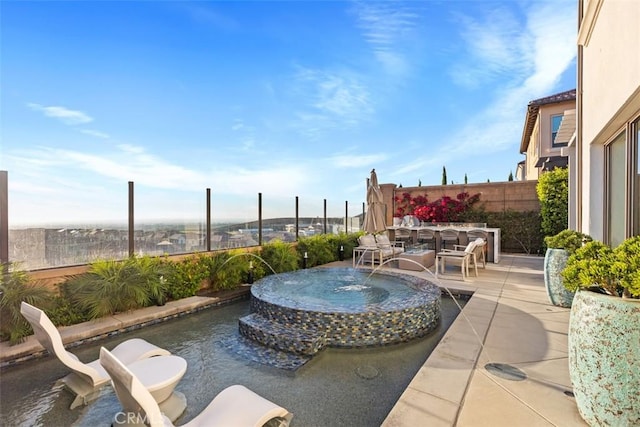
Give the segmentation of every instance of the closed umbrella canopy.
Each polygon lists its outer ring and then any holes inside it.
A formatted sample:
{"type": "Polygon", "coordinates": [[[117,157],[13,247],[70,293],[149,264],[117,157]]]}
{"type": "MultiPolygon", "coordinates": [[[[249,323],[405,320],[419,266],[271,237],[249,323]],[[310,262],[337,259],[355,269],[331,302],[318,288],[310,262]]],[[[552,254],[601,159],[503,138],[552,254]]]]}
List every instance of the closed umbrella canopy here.
{"type": "Polygon", "coordinates": [[[367,203],[368,207],[364,219],[364,231],[371,234],[381,232],[386,230],[386,226],[384,217],[383,196],[379,186],[375,169],[372,169],[368,187],[367,190],[367,203]]]}

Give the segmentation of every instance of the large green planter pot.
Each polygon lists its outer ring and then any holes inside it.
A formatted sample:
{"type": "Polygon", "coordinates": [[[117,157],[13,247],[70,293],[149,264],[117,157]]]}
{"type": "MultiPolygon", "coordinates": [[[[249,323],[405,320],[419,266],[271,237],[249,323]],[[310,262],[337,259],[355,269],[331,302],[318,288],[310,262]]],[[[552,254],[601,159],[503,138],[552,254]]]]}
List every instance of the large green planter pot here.
{"type": "Polygon", "coordinates": [[[640,300],[624,299],[587,291],[578,291],[574,299],[570,315],[568,343],[569,355],[569,372],[578,409],[583,419],[591,426],[640,426],[640,300]]]}
{"type": "Polygon", "coordinates": [[[561,272],[565,269],[569,255],[565,249],[554,249],[548,248],[545,254],[544,267],[544,281],[546,289],[550,302],[554,305],[562,307],[571,307],[575,293],[568,290],[564,287],[561,272]]]}

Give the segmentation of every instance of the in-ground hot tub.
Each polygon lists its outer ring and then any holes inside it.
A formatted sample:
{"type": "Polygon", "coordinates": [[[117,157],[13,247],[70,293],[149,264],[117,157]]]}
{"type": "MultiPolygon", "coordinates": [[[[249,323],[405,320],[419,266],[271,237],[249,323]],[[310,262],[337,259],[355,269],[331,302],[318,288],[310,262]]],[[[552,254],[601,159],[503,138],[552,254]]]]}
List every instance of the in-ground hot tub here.
{"type": "Polygon", "coordinates": [[[301,354],[313,354],[324,346],[339,347],[359,347],[381,345],[403,342],[428,334],[438,325],[440,318],[440,289],[434,284],[422,278],[395,272],[372,272],[368,270],[345,268],[317,268],[269,276],[258,281],[251,287],[251,315],[240,320],[240,333],[263,344],[280,350],[301,354]]]}

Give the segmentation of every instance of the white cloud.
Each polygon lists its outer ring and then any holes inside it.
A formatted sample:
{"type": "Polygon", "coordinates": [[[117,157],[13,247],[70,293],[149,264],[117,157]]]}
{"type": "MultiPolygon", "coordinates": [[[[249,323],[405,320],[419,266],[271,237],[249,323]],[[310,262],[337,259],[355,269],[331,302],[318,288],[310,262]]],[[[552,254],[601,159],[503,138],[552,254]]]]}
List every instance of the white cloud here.
{"type": "Polygon", "coordinates": [[[521,24],[514,12],[506,7],[492,9],[485,16],[477,16],[457,15],[455,20],[461,27],[460,35],[464,43],[464,54],[459,56],[464,60],[454,65],[452,72],[453,79],[459,84],[473,87],[497,79],[510,79],[531,69],[530,46],[530,36],[527,32],[522,30],[521,24]]]}
{"type": "MultiPolygon", "coordinates": [[[[126,144],[122,144],[108,152],[98,153],[91,153],[51,148],[43,148],[19,154],[12,154],[10,161],[21,165],[20,174],[33,182],[39,180],[46,181],[52,176],[60,178],[73,176],[81,176],[88,173],[92,180],[102,177],[108,180],[123,183],[130,181],[145,187],[168,190],[178,190],[187,192],[200,191],[206,188],[215,187],[215,191],[221,194],[244,195],[261,191],[268,191],[272,194],[289,196],[298,193],[310,180],[305,164],[272,164],[262,169],[220,164],[209,170],[194,170],[172,163],[146,151],[143,147],[126,144]]],[[[70,189],[74,186],[64,185],[70,189]]]]}
{"type": "Polygon", "coordinates": [[[45,116],[57,119],[68,125],[77,125],[92,122],[93,118],[82,112],[68,109],[60,106],[44,106],[34,103],[28,103],[27,106],[33,110],[42,112],[45,116]]]}
{"type": "Polygon", "coordinates": [[[377,165],[375,164],[381,163],[386,160],[388,156],[385,154],[357,155],[351,154],[340,154],[342,155],[331,156],[328,160],[334,167],[343,168],[360,168],[364,166],[377,165]]]}
{"type": "Polygon", "coordinates": [[[106,133],[95,130],[87,129],[81,129],[80,132],[81,132],[88,135],[103,139],[108,139],[111,137],[106,133]]]}
{"type": "Polygon", "coordinates": [[[409,61],[403,51],[405,42],[409,40],[419,21],[420,15],[414,12],[405,4],[398,2],[368,2],[360,1],[355,3],[354,11],[356,15],[358,27],[362,30],[364,39],[371,47],[377,61],[382,64],[386,71],[395,75],[405,74],[409,68],[409,61]]]}
{"type": "Polygon", "coordinates": [[[369,92],[365,84],[356,76],[345,71],[341,73],[325,71],[299,67],[296,77],[297,92],[310,100],[307,105],[314,111],[298,113],[298,117],[304,121],[304,126],[309,126],[309,123],[315,123],[320,127],[326,127],[338,124],[355,125],[369,118],[374,111],[369,92]]]}
{"type": "Polygon", "coordinates": [[[471,44],[484,46],[477,60],[484,58],[477,68],[486,69],[488,73],[504,73],[502,84],[498,86],[494,94],[487,93],[487,106],[454,130],[438,151],[416,158],[397,170],[397,175],[449,163],[454,159],[471,158],[476,154],[518,149],[523,125],[526,106],[528,101],[572,88],[556,88],[555,86],[574,61],[577,52],[576,39],[575,5],[571,2],[554,2],[544,3],[536,2],[526,12],[526,24],[521,35],[513,39],[508,51],[503,53],[497,47],[502,45],[506,36],[510,31],[503,33],[499,29],[496,36],[482,35],[477,31],[484,31],[483,26],[479,25],[471,44]],[[525,68],[514,63],[514,57],[532,63],[525,68]]]}

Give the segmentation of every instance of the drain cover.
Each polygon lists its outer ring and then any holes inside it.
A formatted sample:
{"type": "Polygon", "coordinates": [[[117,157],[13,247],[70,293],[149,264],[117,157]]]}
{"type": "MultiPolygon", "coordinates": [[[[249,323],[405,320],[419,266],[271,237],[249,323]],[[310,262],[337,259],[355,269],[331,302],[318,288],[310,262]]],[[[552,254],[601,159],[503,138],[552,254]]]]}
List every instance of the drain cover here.
{"type": "Polygon", "coordinates": [[[485,365],[485,369],[494,375],[507,380],[516,381],[522,381],[526,379],[527,375],[521,370],[513,366],[507,364],[499,363],[489,363],[485,365]]]}
{"type": "Polygon", "coordinates": [[[378,376],[379,375],[379,371],[374,367],[369,365],[365,365],[357,368],[356,367],[356,372],[358,376],[364,379],[372,379],[378,376]]]}

